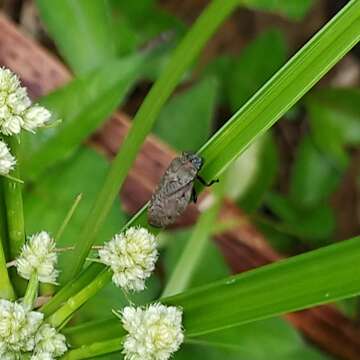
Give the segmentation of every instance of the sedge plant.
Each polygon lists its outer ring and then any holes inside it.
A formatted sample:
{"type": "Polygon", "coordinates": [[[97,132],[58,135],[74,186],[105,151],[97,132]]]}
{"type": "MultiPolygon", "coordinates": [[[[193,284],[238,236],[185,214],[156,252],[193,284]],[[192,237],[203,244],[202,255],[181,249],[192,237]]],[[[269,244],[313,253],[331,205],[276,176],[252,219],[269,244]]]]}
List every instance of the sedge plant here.
{"type": "MultiPolygon", "coordinates": [[[[149,278],[153,272],[159,255],[157,237],[159,230],[148,225],[146,216],[147,204],[127,222],[124,228],[96,250],[95,255],[90,252],[143,142],[151,130],[162,107],[213,33],[241,2],[234,0],[215,0],[210,3],[174,51],[163,72],[150,91],[136,115],[131,129],[112,163],[103,185],[70,253],[66,267],[58,269],[57,263],[58,249],[56,243],[75,210],[78,198],[55,237],[44,231],[25,237],[22,195],[23,186],[19,150],[23,131],[33,132],[33,143],[37,135],[50,121],[50,112],[42,106],[32,104],[15,74],[4,68],[0,70],[0,171],[1,177],[0,264],[0,354],[2,358],[54,359],[87,359],[121,350],[126,359],[167,359],[187,341],[191,342],[204,335],[288,312],[354,296],[360,293],[360,270],[347,266],[360,261],[359,237],[348,240],[190,290],[186,290],[196,262],[203,250],[204,241],[209,235],[209,229],[219,209],[221,194],[202,215],[194,233],[166,287],[162,297],[142,306],[137,306],[131,302],[131,293],[143,291],[149,278]],[[73,328],[69,323],[78,310],[111,281],[128,300],[128,306],[114,310],[112,320],[97,319],[73,328]],[[39,295],[39,283],[51,284],[54,291],[47,299],[39,295]],[[26,291],[22,292],[19,276],[27,281],[26,291]],[[85,261],[90,258],[93,262],[85,268],[85,261]]],[[[206,159],[200,175],[208,179],[220,177],[235,159],[256,139],[274,124],[360,40],[360,2],[352,0],[308,42],[242,107],[197,152],[206,159]]],[[[72,135],[73,127],[66,128],[66,118],[58,137],[62,139],[72,135]]],[[[36,152],[41,153],[41,143],[36,152]]]]}

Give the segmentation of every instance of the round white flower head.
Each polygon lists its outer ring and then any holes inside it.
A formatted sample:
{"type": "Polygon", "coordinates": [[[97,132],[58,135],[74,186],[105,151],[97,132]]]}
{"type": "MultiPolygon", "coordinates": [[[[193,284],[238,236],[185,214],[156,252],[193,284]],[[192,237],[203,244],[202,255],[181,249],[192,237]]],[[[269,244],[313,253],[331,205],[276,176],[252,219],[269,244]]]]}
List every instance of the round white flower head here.
{"type": "Polygon", "coordinates": [[[43,324],[39,329],[35,337],[35,348],[34,352],[36,357],[33,359],[47,359],[46,355],[47,356],[51,356],[50,359],[61,356],[67,351],[66,341],[65,336],[59,333],[52,327],[48,324],[43,324]]]}
{"type": "Polygon", "coordinates": [[[49,121],[50,117],[49,111],[39,105],[31,106],[31,101],[28,95],[25,87],[21,87],[18,77],[8,69],[2,67],[0,70],[0,133],[7,135],[19,134],[22,128],[34,132],[35,129],[42,126],[49,121]]]}
{"type": "Polygon", "coordinates": [[[20,255],[16,260],[16,265],[19,275],[24,278],[29,280],[34,272],[36,272],[40,282],[57,284],[56,283],[58,272],[55,267],[57,263],[57,254],[55,251],[55,242],[46,231],[42,231],[42,232],[32,235],[23,247],[20,255]]]}
{"type": "Polygon", "coordinates": [[[178,350],[184,339],[182,327],[182,312],[179,308],[171,306],[168,307],[161,304],[154,304],[145,308],[125,307],[122,312],[122,321],[124,329],[128,332],[124,342],[123,352],[126,360],[168,360],[172,354],[178,350]]]}
{"type": "Polygon", "coordinates": [[[39,353],[32,355],[32,356],[30,360],[54,360],[54,358],[51,353],[39,353]]]}
{"type": "Polygon", "coordinates": [[[111,241],[105,244],[103,248],[99,251],[100,261],[111,268],[113,272],[112,280],[116,286],[123,288],[126,291],[130,290],[135,291],[140,291],[145,289],[145,281],[153,272],[158,255],[156,240],[155,236],[150,233],[147,229],[141,228],[131,227],[123,233],[115,235],[111,241]]]}
{"type": "Polygon", "coordinates": [[[43,314],[39,312],[29,311],[26,306],[6,300],[0,299],[0,351],[1,359],[5,359],[6,355],[10,360],[12,355],[14,359],[21,358],[20,354],[23,352],[27,352],[32,351],[35,345],[35,335],[43,320],[43,314]]]}
{"type": "Polygon", "coordinates": [[[9,148],[8,147],[4,142],[0,140],[0,175],[7,175],[14,167],[16,163],[15,159],[10,152],[9,148]]]}

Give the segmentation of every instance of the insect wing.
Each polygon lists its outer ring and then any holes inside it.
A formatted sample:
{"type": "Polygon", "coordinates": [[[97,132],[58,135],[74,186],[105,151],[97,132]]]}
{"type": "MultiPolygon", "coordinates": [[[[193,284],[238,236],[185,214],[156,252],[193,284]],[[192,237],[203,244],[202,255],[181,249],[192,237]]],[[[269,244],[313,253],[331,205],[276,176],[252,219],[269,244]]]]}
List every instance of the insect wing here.
{"type": "Polygon", "coordinates": [[[193,187],[193,183],[189,181],[189,183],[180,188],[168,195],[164,197],[160,196],[153,198],[149,206],[148,213],[149,223],[154,226],[161,227],[165,227],[175,222],[176,218],[180,216],[185,210],[190,200],[193,187]]]}
{"type": "Polygon", "coordinates": [[[197,174],[197,168],[189,161],[181,157],[178,157],[173,160],[163,176],[150,201],[148,212],[149,223],[155,226],[164,227],[174,222],[176,218],[182,214],[186,208],[190,200],[193,187],[193,182],[197,174]]]}

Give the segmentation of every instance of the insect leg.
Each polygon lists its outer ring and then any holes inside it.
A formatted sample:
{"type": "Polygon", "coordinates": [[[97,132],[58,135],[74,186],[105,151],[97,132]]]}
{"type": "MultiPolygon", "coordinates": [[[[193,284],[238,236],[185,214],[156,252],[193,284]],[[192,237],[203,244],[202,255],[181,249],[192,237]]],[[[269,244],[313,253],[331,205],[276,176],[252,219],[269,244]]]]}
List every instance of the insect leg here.
{"type": "Polygon", "coordinates": [[[207,187],[208,187],[214,184],[215,183],[219,182],[219,179],[211,180],[208,184],[201,176],[197,175],[197,178],[201,183],[202,184],[207,187]]]}
{"type": "Polygon", "coordinates": [[[192,189],[191,199],[195,204],[197,201],[197,194],[195,188],[192,189]]]}

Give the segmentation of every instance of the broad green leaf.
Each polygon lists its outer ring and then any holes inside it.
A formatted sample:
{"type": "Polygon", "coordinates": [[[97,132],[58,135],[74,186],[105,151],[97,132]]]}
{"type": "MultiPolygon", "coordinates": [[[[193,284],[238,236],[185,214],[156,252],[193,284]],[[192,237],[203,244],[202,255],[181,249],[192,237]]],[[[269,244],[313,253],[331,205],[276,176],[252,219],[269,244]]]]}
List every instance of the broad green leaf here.
{"type": "Polygon", "coordinates": [[[72,69],[77,74],[83,74],[104,64],[115,57],[115,45],[111,23],[109,8],[106,0],[98,0],[94,1],[82,0],[36,0],[40,13],[41,18],[45,24],[52,38],[55,42],[60,52],[72,69]]]}
{"type": "Polygon", "coordinates": [[[28,135],[23,139],[22,144],[24,149],[22,163],[23,173],[28,177],[33,179],[40,175],[44,170],[71,155],[78,146],[94,131],[99,127],[124,99],[127,93],[139,77],[144,59],[142,56],[134,55],[124,59],[112,61],[102,68],[94,71],[75,79],[62,88],[41,99],[41,104],[51,110],[55,117],[64,120],[58,126],[40,131],[36,136],[28,135]]]}
{"type": "Polygon", "coordinates": [[[124,25],[127,27],[125,34],[126,37],[131,32],[132,39],[134,43],[132,45],[136,47],[143,45],[148,41],[153,39],[162,33],[168,31],[172,31],[183,32],[184,26],[179,19],[163,10],[160,5],[153,0],[120,1],[116,0],[111,0],[109,1],[114,17],[114,26],[119,38],[118,45],[121,52],[124,48],[124,42],[121,38],[123,34],[124,25]]]}
{"type": "Polygon", "coordinates": [[[210,134],[212,125],[212,121],[216,103],[217,83],[214,78],[205,78],[189,90],[174,97],[165,105],[154,127],[154,133],[178,150],[196,151],[208,138],[210,134]]]}
{"type": "MultiPolygon", "coordinates": [[[[101,185],[109,165],[105,159],[94,151],[87,148],[81,148],[76,154],[65,163],[53,168],[46,176],[42,177],[31,187],[24,193],[24,208],[27,215],[26,220],[26,228],[27,234],[34,233],[43,230],[49,231],[53,236],[57,232],[75,198],[78,194],[82,193],[82,199],[73,217],[57,245],[60,247],[71,246],[75,244],[84,221],[88,214],[92,205],[97,189],[101,185]]],[[[97,244],[101,244],[105,241],[110,240],[113,235],[120,230],[126,219],[124,214],[121,210],[117,201],[112,208],[105,225],[97,238],[97,244]]],[[[67,253],[63,253],[60,257],[60,267],[63,268],[66,263],[67,253]]]]}
{"type": "Polygon", "coordinates": [[[269,360],[269,353],[275,360],[317,360],[326,359],[326,356],[321,355],[319,352],[306,347],[292,351],[282,351],[282,347],[272,349],[267,352],[266,351],[270,346],[266,345],[263,347],[261,343],[258,342],[255,346],[257,348],[251,349],[235,350],[231,348],[223,349],[216,347],[210,347],[205,344],[203,345],[189,345],[185,344],[179,352],[174,355],[174,360],[189,360],[203,358],[210,360],[226,359],[227,360],[238,360],[242,359],[251,360],[269,360]]]}
{"type": "Polygon", "coordinates": [[[242,106],[277,70],[285,63],[286,55],[286,44],[283,36],[281,32],[277,30],[269,30],[259,36],[241,52],[239,58],[229,67],[225,84],[229,99],[231,109],[235,110],[242,106]]]}
{"type": "Polygon", "coordinates": [[[214,352],[227,359],[227,354],[232,354],[232,358],[236,359],[257,360],[269,360],[269,353],[275,359],[292,360],[296,354],[307,354],[306,359],[324,359],[327,357],[323,356],[308,345],[304,343],[294,328],[284,320],[280,318],[273,318],[244,325],[201,336],[193,340],[195,344],[201,344],[207,347],[208,351],[212,353],[214,352]]]}
{"type": "Polygon", "coordinates": [[[163,303],[182,307],[184,312],[184,326],[188,338],[194,338],[205,334],[285,313],[311,307],[360,294],[360,268],[348,265],[360,263],[360,237],[348,240],[284,260],[253,270],[168,298],[162,299],[163,303]]]}
{"type": "Polygon", "coordinates": [[[310,208],[316,206],[328,198],[338,185],[343,173],[342,169],[338,167],[335,161],[325,153],[316,147],[310,137],[305,136],[302,140],[298,148],[293,165],[290,184],[290,197],[296,206],[306,208],[310,208]]]}
{"type": "Polygon", "coordinates": [[[360,144],[360,109],[358,105],[360,100],[360,91],[357,89],[326,89],[315,92],[308,96],[305,102],[310,115],[310,124],[313,138],[316,145],[322,150],[334,158],[340,166],[346,166],[348,158],[345,149],[346,146],[355,146],[360,144]]]}
{"type": "Polygon", "coordinates": [[[335,217],[332,209],[327,203],[320,203],[311,208],[301,209],[295,206],[291,200],[273,192],[266,194],[265,203],[282,222],[273,225],[276,229],[285,233],[286,234],[296,236],[306,242],[317,245],[323,244],[320,240],[327,242],[325,243],[330,243],[335,227],[335,217]]]}
{"type": "Polygon", "coordinates": [[[204,77],[215,77],[218,83],[218,102],[222,104],[227,104],[228,102],[227,86],[229,81],[227,80],[229,76],[228,74],[230,70],[233,66],[236,61],[235,57],[228,55],[219,55],[209,62],[203,70],[202,75],[204,77]]]}
{"type": "Polygon", "coordinates": [[[291,1],[287,0],[245,0],[245,4],[247,4],[251,8],[264,11],[268,11],[280,14],[288,17],[294,20],[301,20],[305,16],[312,6],[314,1],[312,0],[291,1]]]}
{"type": "Polygon", "coordinates": [[[294,254],[294,248],[295,240],[293,235],[287,234],[276,222],[275,224],[271,221],[266,218],[262,218],[258,217],[258,218],[253,219],[254,224],[255,224],[257,229],[265,236],[267,241],[271,244],[271,246],[283,254],[294,254]]]}

